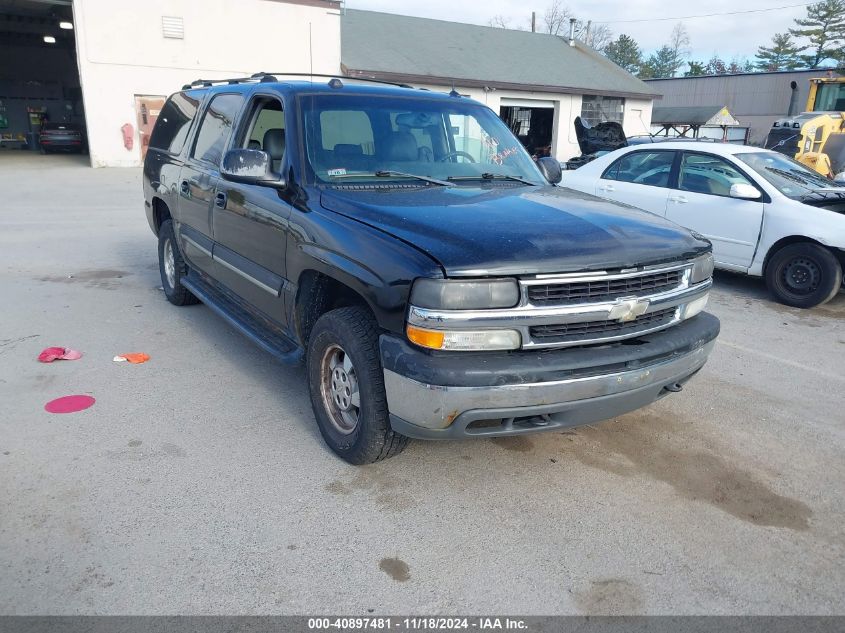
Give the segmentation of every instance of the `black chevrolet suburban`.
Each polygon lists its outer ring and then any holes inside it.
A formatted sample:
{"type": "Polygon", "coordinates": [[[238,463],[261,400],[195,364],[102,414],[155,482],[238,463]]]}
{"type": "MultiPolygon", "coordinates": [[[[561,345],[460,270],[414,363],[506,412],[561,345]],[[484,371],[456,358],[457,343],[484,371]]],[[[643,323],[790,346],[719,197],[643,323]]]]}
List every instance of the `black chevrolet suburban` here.
{"type": "Polygon", "coordinates": [[[712,283],[712,253],[708,241],[658,216],[559,187],[560,167],[552,158],[534,162],[493,110],[462,96],[343,78],[296,78],[261,73],[246,79],[194,82],[169,98],[156,122],[142,173],[146,212],[157,239],[161,276],[167,300],[180,306],[201,301],[268,352],[289,363],[304,360],[315,418],[326,443],[343,459],[358,465],[399,454],[410,438],[447,439],[517,435],[584,424],[621,415],[676,391],[705,364],[719,330],[718,320],[703,311],[712,283]]]}

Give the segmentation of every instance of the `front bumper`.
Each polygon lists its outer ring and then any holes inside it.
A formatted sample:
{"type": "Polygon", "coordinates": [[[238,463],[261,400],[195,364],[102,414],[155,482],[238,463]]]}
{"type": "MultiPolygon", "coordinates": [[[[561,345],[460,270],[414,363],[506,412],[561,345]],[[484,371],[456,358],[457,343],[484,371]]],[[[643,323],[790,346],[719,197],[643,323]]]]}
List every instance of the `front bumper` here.
{"type": "Polygon", "coordinates": [[[667,330],[623,343],[540,352],[525,351],[496,353],[425,352],[396,337],[383,335],[380,340],[385,385],[393,430],[411,437],[426,439],[452,439],[522,434],[585,424],[614,417],[645,406],[680,387],[705,364],[719,331],[719,321],[710,314],[704,313],[667,330]]]}

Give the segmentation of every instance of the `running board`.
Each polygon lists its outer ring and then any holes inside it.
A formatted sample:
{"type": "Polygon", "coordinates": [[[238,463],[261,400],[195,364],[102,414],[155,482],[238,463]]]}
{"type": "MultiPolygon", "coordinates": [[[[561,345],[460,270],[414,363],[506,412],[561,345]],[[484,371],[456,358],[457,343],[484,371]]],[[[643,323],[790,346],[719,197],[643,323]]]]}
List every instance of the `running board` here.
{"type": "Polygon", "coordinates": [[[258,318],[237,305],[221,292],[215,289],[201,279],[195,272],[191,271],[188,276],[181,279],[181,284],[208,307],[254,343],[284,363],[293,364],[297,363],[303,358],[303,349],[281,333],[274,332],[258,318]]]}

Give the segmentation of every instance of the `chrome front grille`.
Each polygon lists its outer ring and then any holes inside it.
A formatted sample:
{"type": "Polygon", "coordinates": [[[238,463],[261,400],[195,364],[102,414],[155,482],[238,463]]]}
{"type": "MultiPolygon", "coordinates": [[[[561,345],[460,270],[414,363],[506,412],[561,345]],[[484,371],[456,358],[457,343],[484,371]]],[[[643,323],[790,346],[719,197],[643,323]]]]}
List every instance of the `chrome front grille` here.
{"type": "Polygon", "coordinates": [[[540,284],[527,286],[528,302],[534,305],[554,305],[587,303],[607,301],[622,297],[634,296],[639,297],[669,291],[679,287],[683,279],[684,270],[659,271],[634,277],[617,277],[610,279],[602,279],[555,283],[540,284]]]}
{"type": "Polygon", "coordinates": [[[581,343],[585,341],[603,337],[615,337],[628,334],[635,335],[644,331],[670,324],[676,319],[677,308],[669,308],[643,314],[632,321],[622,322],[605,320],[529,327],[531,339],[547,343],[581,343]]]}
{"type": "Polygon", "coordinates": [[[438,310],[410,306],[407,323],[421,328],[470,331],[494,329],[519,331],[523,349],[540,349],[601,344],[643,336],[672,326],[681,321],[684,307],[687,303],[706,296],[712,285],[710,278],[691,285],[692,260],[637,269],[580,273],[546,274],[519,278],[520,298],[518,305],[508,308],[465,310],[438,310]]]}

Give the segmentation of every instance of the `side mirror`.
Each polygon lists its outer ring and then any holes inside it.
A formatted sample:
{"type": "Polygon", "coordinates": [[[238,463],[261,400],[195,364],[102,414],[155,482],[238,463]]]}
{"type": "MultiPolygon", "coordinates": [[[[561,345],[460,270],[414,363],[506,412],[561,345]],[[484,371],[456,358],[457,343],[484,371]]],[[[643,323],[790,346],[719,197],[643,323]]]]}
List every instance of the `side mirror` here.
{"type": "Polygon", "coordinates": [[[756,200],[761,198],[761,192],[755,187],[746,183],[736,183],[731,185],[730,191],[729,193],[730,197],[749,200],[756,200]]]}
{"type": "Polygon", "coordinates": [[[241,183],[275,187],[285,187],[285,182],[281,175],[273,171],[271,156],[266,152],[261,150],[247,149],[232,149],[225,154],[220,168],[220,174],[223,179],[241,183]]]}
{"type": "Polygon", "coordinates": [[[549,183],[554,185],[560,183],[562,179],[562,172],[560,164],[557,160],[551,157],[543,157],[538,160],[537,164],[542,174],[549,183]]]}

